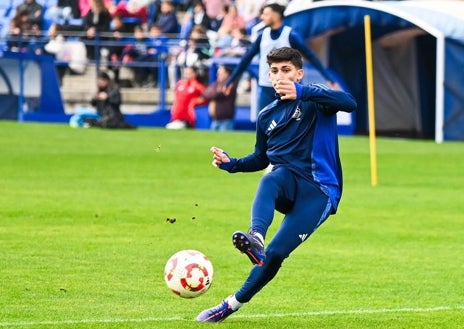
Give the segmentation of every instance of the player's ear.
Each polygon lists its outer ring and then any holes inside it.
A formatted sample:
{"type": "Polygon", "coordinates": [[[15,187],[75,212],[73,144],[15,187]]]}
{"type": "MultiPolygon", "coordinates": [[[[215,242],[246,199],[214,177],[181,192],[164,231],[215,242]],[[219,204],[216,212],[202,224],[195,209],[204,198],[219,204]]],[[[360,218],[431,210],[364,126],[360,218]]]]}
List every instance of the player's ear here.
{"type": "Polygon", "coordinates": [[[297,76],[296,80],[297,82],[301,82],[302,78],[303,80],[304,73],[303,69],[298,69],[297,72],[297,76]]]}

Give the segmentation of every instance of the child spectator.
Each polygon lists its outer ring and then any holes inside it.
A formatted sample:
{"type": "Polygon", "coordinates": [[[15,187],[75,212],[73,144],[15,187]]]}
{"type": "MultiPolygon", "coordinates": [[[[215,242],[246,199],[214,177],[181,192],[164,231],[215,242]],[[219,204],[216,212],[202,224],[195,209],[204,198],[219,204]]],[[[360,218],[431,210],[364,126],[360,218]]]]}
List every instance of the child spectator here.
{"type": "Polygon", "coordinates": [[[163,34],[177,34],[179,31],[179,25],[174,4],[172,1],[163,1],[160,6],[160,12],[157,17],[155,24],[160,27],[163,34]]]}
{"type": "Polygon", "coordinates": [[[153,85],[155,88],[158,84],[158,77],[160,68],[165,70],[165,79],[167,79],[167,70],[166,63],[164,67],[160,67],[161,60],[165,60],[168,53],[168,49],[167,45],[168,39],[162,32],[162,28],[156,24],[151,26],[149,32],[148,55],[149,56],[148,60],[153,63],[153,66],[146,70],[147,75],[146,79],[149,80],[151,74],[153,78],[153,85]]]}
{"type": "Polygon", "coordinates": [[[142,64],[145,63],[150,62],[150,57],[148,53],[149,39],[145,35],[143,28],[139,25],[134,28],[134,41],[130,44],[124,47],[124,49],[121,55],[121,59],[122,65],[130,66],[134,74],[134,82],[137,87],[142,87],[145,83],[145,79],[147,75],[147,66],[142,64]]]}
{"type": "Polygon", "coordinates": [[[110,39],[110,43],[108,47],[108,51],[109,69],[113,71],[114,75],[114,79],[116,83],[120,83],[119,79],[120,65],[122,54],[124,47],[121,43],[124,36],[130,32],[130,28],[124,22],[121,16],[117,15],[112,18],[112,24],[111,22],[113,34],[110,39]]]}

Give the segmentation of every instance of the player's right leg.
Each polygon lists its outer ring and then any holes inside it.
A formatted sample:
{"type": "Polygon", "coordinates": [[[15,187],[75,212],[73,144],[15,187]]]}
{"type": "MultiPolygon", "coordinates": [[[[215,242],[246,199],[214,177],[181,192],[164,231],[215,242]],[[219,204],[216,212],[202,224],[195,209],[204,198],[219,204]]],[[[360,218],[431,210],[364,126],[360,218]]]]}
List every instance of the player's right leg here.
{"type": "Polygon", "coordinates": [[[243,232],[238,231],[233,234],[232,239],[233,244],[238,250],[247,255],[251,262],[259,266],[263,265],[265,258],[265,254],[264,243],[262,239],[259,235],[252,231],[248,234],[243,232]]]}

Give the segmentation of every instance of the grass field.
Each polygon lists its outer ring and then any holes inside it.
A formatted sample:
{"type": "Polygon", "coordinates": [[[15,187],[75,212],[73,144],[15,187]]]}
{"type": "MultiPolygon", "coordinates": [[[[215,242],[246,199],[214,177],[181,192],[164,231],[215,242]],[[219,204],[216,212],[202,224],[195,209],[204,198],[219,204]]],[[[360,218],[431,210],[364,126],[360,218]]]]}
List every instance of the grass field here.
{"type": "MultiPolygon", "coordinates": [[[[211,167],[210,145],[218,145],[234,156],[249,154],[254,144],[254,133],[217,133],[205,131],[168,131],[161,129],[139,129],[135,131],[111,131],[70,128],[64,125],[0,122],[0,328],[202,328],[210,325],[194,323],[194,318],[202,309],[215,305],[238,288],[250,269],[249,260],[231,247],[231,232],[248,228],[250,205],[261,173],[231,175],[211,167]],[[214,284],[206,294],[196,299],[180,299],[166,288],[163,277],[164,264],[172,254],[180,249],[198,249],[208,255],[215,268],[214,284]],[[168,217],[177,219],[173,224],[166,221],[168,217]]],[[[289,329],[302,328],[464,328],[464,143],[443,143],[380,138],[377,143],[379,184],[376,188],[370,186],[369,147],[366,137],[340,137],[340,144],[345,180],[344,196],[337,215],[333,216],[285,262],[277,277],[248,304],[222,324],[220,328],[289,329]]],[[[279,224],[282,215],[277,214],[269,236],[279,224]]]]}

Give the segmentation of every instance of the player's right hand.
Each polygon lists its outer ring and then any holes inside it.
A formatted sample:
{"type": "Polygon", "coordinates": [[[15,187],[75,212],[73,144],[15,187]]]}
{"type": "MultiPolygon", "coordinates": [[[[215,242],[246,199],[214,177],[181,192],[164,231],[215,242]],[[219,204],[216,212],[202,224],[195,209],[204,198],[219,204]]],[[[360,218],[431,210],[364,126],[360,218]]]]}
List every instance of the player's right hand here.
{"type": "Polygon", "coordinates": [[[224,163],[228,163],[232,160],[230,158],[225,151],[221,149],[214,146],[209,150],[213,153],[213,158],[212,165],[215,167],[219,167],[224,163]]]}
{"type": "Polygon", "coordinates": [[[210,150],[213,152],[213,163],[212,161],[213,166],[217,167],[221,169],[229,172],[233,172],[236,162],[237,164],[237,160],[238,159],[229,157],[229,155],[224,151],[223,150],[213,146],[210,150]]]}

